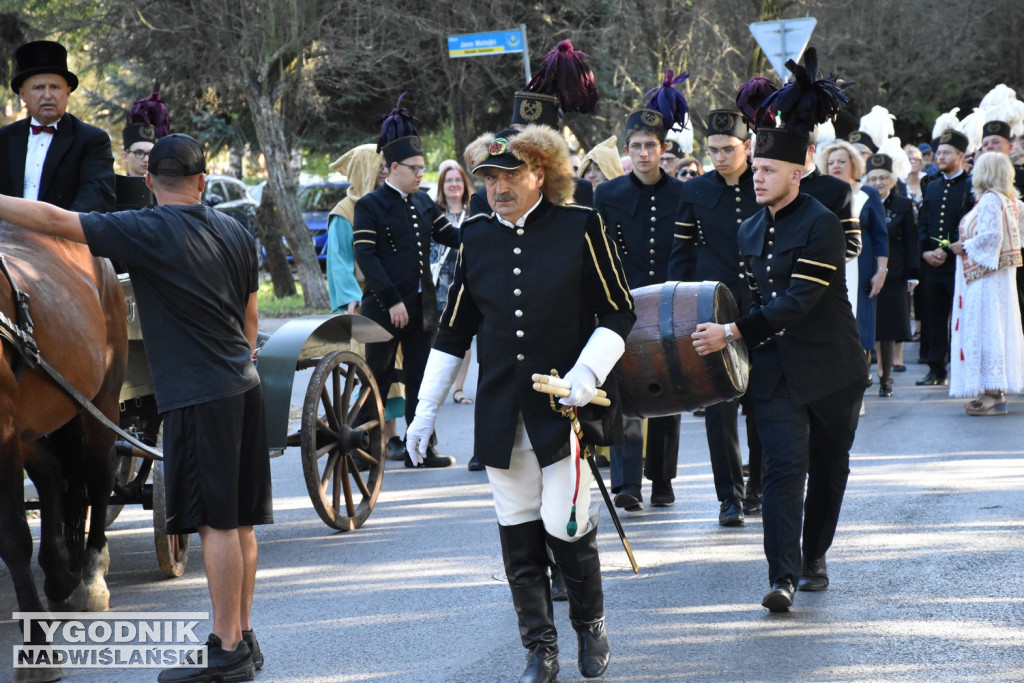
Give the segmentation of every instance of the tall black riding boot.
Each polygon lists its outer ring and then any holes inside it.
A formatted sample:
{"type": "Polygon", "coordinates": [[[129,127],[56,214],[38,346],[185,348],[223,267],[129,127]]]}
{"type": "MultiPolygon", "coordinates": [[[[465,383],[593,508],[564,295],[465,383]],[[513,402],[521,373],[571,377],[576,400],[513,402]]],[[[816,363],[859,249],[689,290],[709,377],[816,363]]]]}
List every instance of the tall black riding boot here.
{"type": "Polygon", "coordinates": [[[528,650],[527,664],[519,683],[549,683],[555,681],[559,670],[557,634],[554,624],[549,581],[547,572],[548,556],[545,543],[546,537],[542,520],[516,525],[499,527],[499,531],[506,573],[518,619],[520,633],[524,647],[528,650]]]}
{"type": "Polygon", "coordinates": [[[610,662],[610,651],[605,625],[604,606],[599,557],[596,540],[596,527],[575,542],[567,542],[549,535],[547,542],[563,572],[569,602],[571,623],[578,636],[578,664],[581,674],[588,678],[602,676],[610,662]]]}

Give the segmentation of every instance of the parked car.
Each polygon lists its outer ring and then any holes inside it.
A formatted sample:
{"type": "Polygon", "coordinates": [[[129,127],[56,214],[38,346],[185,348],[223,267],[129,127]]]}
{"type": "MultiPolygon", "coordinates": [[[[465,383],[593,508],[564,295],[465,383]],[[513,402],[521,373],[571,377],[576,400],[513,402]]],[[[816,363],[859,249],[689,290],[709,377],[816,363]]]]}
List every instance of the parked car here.
{"type": "MultiPolygon", "coordinates": [[[[349,186],[349,182],[322,182],[301,186],[298,195],[298,199],[303,218],[314,242],[314,246],[317,256],[322,268],[326,268],[328,226],[328,220],[330,212],[346,195],[346,191],[349,186]]],[[[291,260],[291,254],[287,257],[291,260]]]]}
{"type": "Polygon", "coordinates": [[[206,185],[202,198],[203,203],[236,219],[256,238],[256,232],[254,220],[258,204],[250,195],[247,187],[242,181],[230,176],[218,175],[207,175],[206,180],[206,185]]]}

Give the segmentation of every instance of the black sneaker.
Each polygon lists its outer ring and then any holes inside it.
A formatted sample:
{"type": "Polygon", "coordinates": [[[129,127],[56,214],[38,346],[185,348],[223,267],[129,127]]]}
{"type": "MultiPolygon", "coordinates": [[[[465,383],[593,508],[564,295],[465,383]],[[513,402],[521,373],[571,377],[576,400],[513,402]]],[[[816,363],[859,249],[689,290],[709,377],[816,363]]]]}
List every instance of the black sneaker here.
{"type": "Polygon", "coordinates": [[[186,682],[205,683],[215,683],[219,682],[230,683],[254,680],[255,668],[251,652],[245,640],[240,641],[233,652],[222,649],[222,642],[219,637],[211,633],[206,643],[207,651],[205,667],[187,668],[172,668],[163,670],[158,677],[159,683],[182,683],[186,682]]]}
{"type": "Polygon", "coordinates": [[[253,663],[257,672],[263,668],[264,661],[264,657],[256,637],[253,630],[243,630],[242,635],[243,639],[251,650],[253,663]]]}
{"type": "Polygon", "coordinates": [[[644,509],[641,489],[639,485],[624,485],[616,494],[613,501],[615,507],[624,509],[631,512],[641,511],[644,509]]]}

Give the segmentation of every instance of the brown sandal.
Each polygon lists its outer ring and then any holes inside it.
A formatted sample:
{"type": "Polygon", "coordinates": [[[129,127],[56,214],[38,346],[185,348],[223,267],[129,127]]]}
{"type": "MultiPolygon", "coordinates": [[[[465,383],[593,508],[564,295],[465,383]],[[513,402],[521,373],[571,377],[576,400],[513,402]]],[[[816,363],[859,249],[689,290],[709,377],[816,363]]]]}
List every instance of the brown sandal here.
{"type": "Polygon", "coordinates": [[[1005,394],[1000,393],[999,397],[988,393],[984,393],[977,399],[972,400],[964,404],[965,410],[968,415],[973,416],[1007,415],[1007,406],[1005,394]]]}

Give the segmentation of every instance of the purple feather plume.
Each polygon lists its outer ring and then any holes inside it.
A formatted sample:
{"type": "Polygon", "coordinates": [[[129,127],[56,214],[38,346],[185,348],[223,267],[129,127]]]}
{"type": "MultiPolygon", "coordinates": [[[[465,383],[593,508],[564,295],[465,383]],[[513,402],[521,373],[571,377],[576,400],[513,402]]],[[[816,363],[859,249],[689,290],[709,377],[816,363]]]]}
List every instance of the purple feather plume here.
{"type": "Polygon", "coordinates": [[[811,133],[817,124],[835,119],[843,105],[850,100],[842,91],[854,82],[839,81],[835,74],[823,79],[818,76],[816,51],[814,47],[809,47],[804,54],[804,66],[799,65],[792,60],[786,61],[786,67],[792,72],[794,79],[764,100],[758,112],[759,116],[771,108],[777,110],[786,128],[807,134],[811,133]]]}
{"type": "Polygon", "coordinates": [[[739,110],[744,116],[748,124],[755,132],[759,126],[771,127],[775,125],[775,110],[769,109],[759,112],[764,101],[779,89],[769,79],[759,76],[755,76],[739,87],[736,99],[736,103],[739,110]]]}
{"type": "Polygon", "coordinates": [[[148,97],[140,99],[134,102],[128,114],[126,123],[129,125],[141,123],[153,126],[156,138],[164,137],[170,133],[169,114],[166,104],[161,98],[159,92],[159,82],[154,85],[152,93],[148,97]]]}
{"type": "Polygon", "coordinates": [[[528,84],[526,90],[531,92],[558,96],[563,112],[578,112],[586,114],[594,113],[599,97],[593,73],[585,60],[590,55],[574,49],[570,40],[563,40],[549,52],[542,62],[538,72],[528,84]]]}
{"type": "Polygon", "coordinates": [[[407,92],[403,92],[399,97],[395,107],[390,113],[381,119],[381,133],[378,142],[377,150],[379,153],[384,146],[398,138],[417,135],[415,124],[419,119],[413,116],[408,110],[401,106],[402,101],[407,92]]]}
{"type": "Polygon", "coordinates": [[[660,112],[665,118],[668,128],[682,130],[687,124],[688,107],[685,97],[677,90],[673,86],[687,80],[688,74],[684,72],[674,78],[672,70],[667,70],[661,86],[648,91],[643,98],[646,102],[646,107],[660,112]]]}

